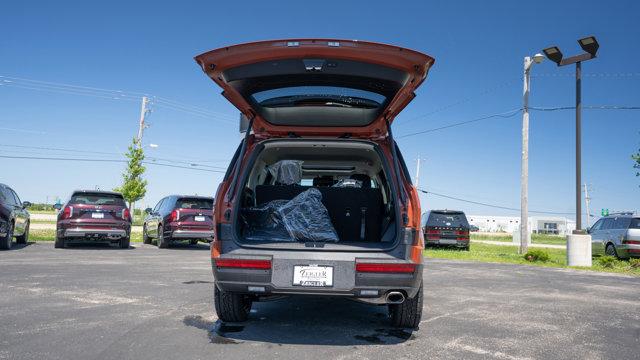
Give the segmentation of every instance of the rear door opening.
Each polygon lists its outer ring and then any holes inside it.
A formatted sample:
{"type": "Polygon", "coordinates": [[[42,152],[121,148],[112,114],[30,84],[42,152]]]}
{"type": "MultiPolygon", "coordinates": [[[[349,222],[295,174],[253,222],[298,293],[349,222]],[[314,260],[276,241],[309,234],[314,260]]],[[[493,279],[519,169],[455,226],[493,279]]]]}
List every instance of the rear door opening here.
{"type": "Polygon", "coordinates": [[[244,177],[239,179],[239,192],[235,219],[236,239],[244,246],[262,246],[278,248],[369,249],[388,249],[395,246],[398,229],[396,222],[398,210],[394,186],[389,182],[390,167],[380,147],[373,142],[353,140],[328,140],[283,139],[264,141],[244,177]]]}

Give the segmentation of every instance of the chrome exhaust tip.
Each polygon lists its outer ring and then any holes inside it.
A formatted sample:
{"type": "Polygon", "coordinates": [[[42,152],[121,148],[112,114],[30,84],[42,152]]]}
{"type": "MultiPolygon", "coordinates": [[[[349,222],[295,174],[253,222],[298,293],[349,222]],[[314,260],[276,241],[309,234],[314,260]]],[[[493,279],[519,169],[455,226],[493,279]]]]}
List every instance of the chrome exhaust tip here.
{"type": "Polygon", "coordinates": [[[387,294],[385,299],[388,304],[400,304],[404,302],[405,298],[404,294],[401,292],[396,291],[392,291],[388,293],[387,294]]]}

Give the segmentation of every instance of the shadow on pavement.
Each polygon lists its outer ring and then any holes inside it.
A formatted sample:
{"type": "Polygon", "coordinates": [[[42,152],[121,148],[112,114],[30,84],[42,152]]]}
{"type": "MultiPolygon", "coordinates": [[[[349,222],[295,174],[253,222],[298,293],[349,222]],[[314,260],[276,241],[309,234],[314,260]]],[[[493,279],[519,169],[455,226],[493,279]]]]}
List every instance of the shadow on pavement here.
{"type": "Polygon", "coordinates": [[[166,250],[205,250],[209,251],[210,249],[209,244],[200,242],[197,244],[192,245],[188,243],[172,243],[170,247],[166,250]]]}
{"type": "Polygon", "coordinates": [[[397,344],[415,340],[418,333],[409,329],[392,328],[387,317],[387,307],[364,304],[345,299],[329,298],[293,297],[271,302],[254,303],[249,320],[244,323],[224,323],[220,321],[212,322],[199,315],[186,316],[183,320],[183,324],[207,331],[210,342],[220,344],[235,344],[247,341],[265,342],[277,344],[332,345],[336,346],[397,344]]]}

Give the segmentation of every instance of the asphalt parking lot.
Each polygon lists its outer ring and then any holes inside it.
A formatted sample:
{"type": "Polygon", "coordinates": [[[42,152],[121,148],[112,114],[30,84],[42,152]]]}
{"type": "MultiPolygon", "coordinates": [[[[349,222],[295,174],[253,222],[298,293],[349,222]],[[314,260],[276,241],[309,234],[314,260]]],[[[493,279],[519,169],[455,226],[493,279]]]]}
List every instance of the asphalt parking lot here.
{"type": "Polygon", "coordinates": [[[569,359],[626,359],[637,358],[640,347],[640,279],[620,275],[512,265],[448,261],[428,259],[425,271],[425,301],[423,318],[419,331],[408,331],[388,328],[385,309],[341,299],[294,298],[255,304],[249,322],[242,324],[220,324],[212,307],[212,282],[208,246],[202,245],[159,250],[153,246],[139,244],[128,250],[93,247],[54,249],[52,243],[36,243],[0,253],[0,359],[197,359],[212,358],[235,359],[387,359],[424,358],[569,359]]]}

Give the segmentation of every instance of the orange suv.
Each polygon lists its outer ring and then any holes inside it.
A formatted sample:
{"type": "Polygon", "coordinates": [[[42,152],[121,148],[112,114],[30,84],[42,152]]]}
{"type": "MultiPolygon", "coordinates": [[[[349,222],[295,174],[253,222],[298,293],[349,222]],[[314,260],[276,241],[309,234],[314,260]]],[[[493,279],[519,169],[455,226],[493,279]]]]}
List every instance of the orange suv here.
{"type": "Polygon", "coordinates": [[[400,111],[415,97],[414,91],[424,80],[435,60],[429,56],[406,48],[367,42],[320,39],[295,39],[251,43],[221,48],[199,55],[195,59],[207,76],[223,89],[222,95],[240,110],[247,130],[217,191],[214,207],[214,239],[211,245],[212,268],[215,280],[214,301],[218,317],[224,321],[244,321],[248,317],[252,302],[289,295],[344,297],[376,305],[387,305],[393,326],[415,328],[420,322],[423,299],[422,280],[424,243],[420,223],[420,203],[401,154],[393,138],[391,124],[400,111]]]}

